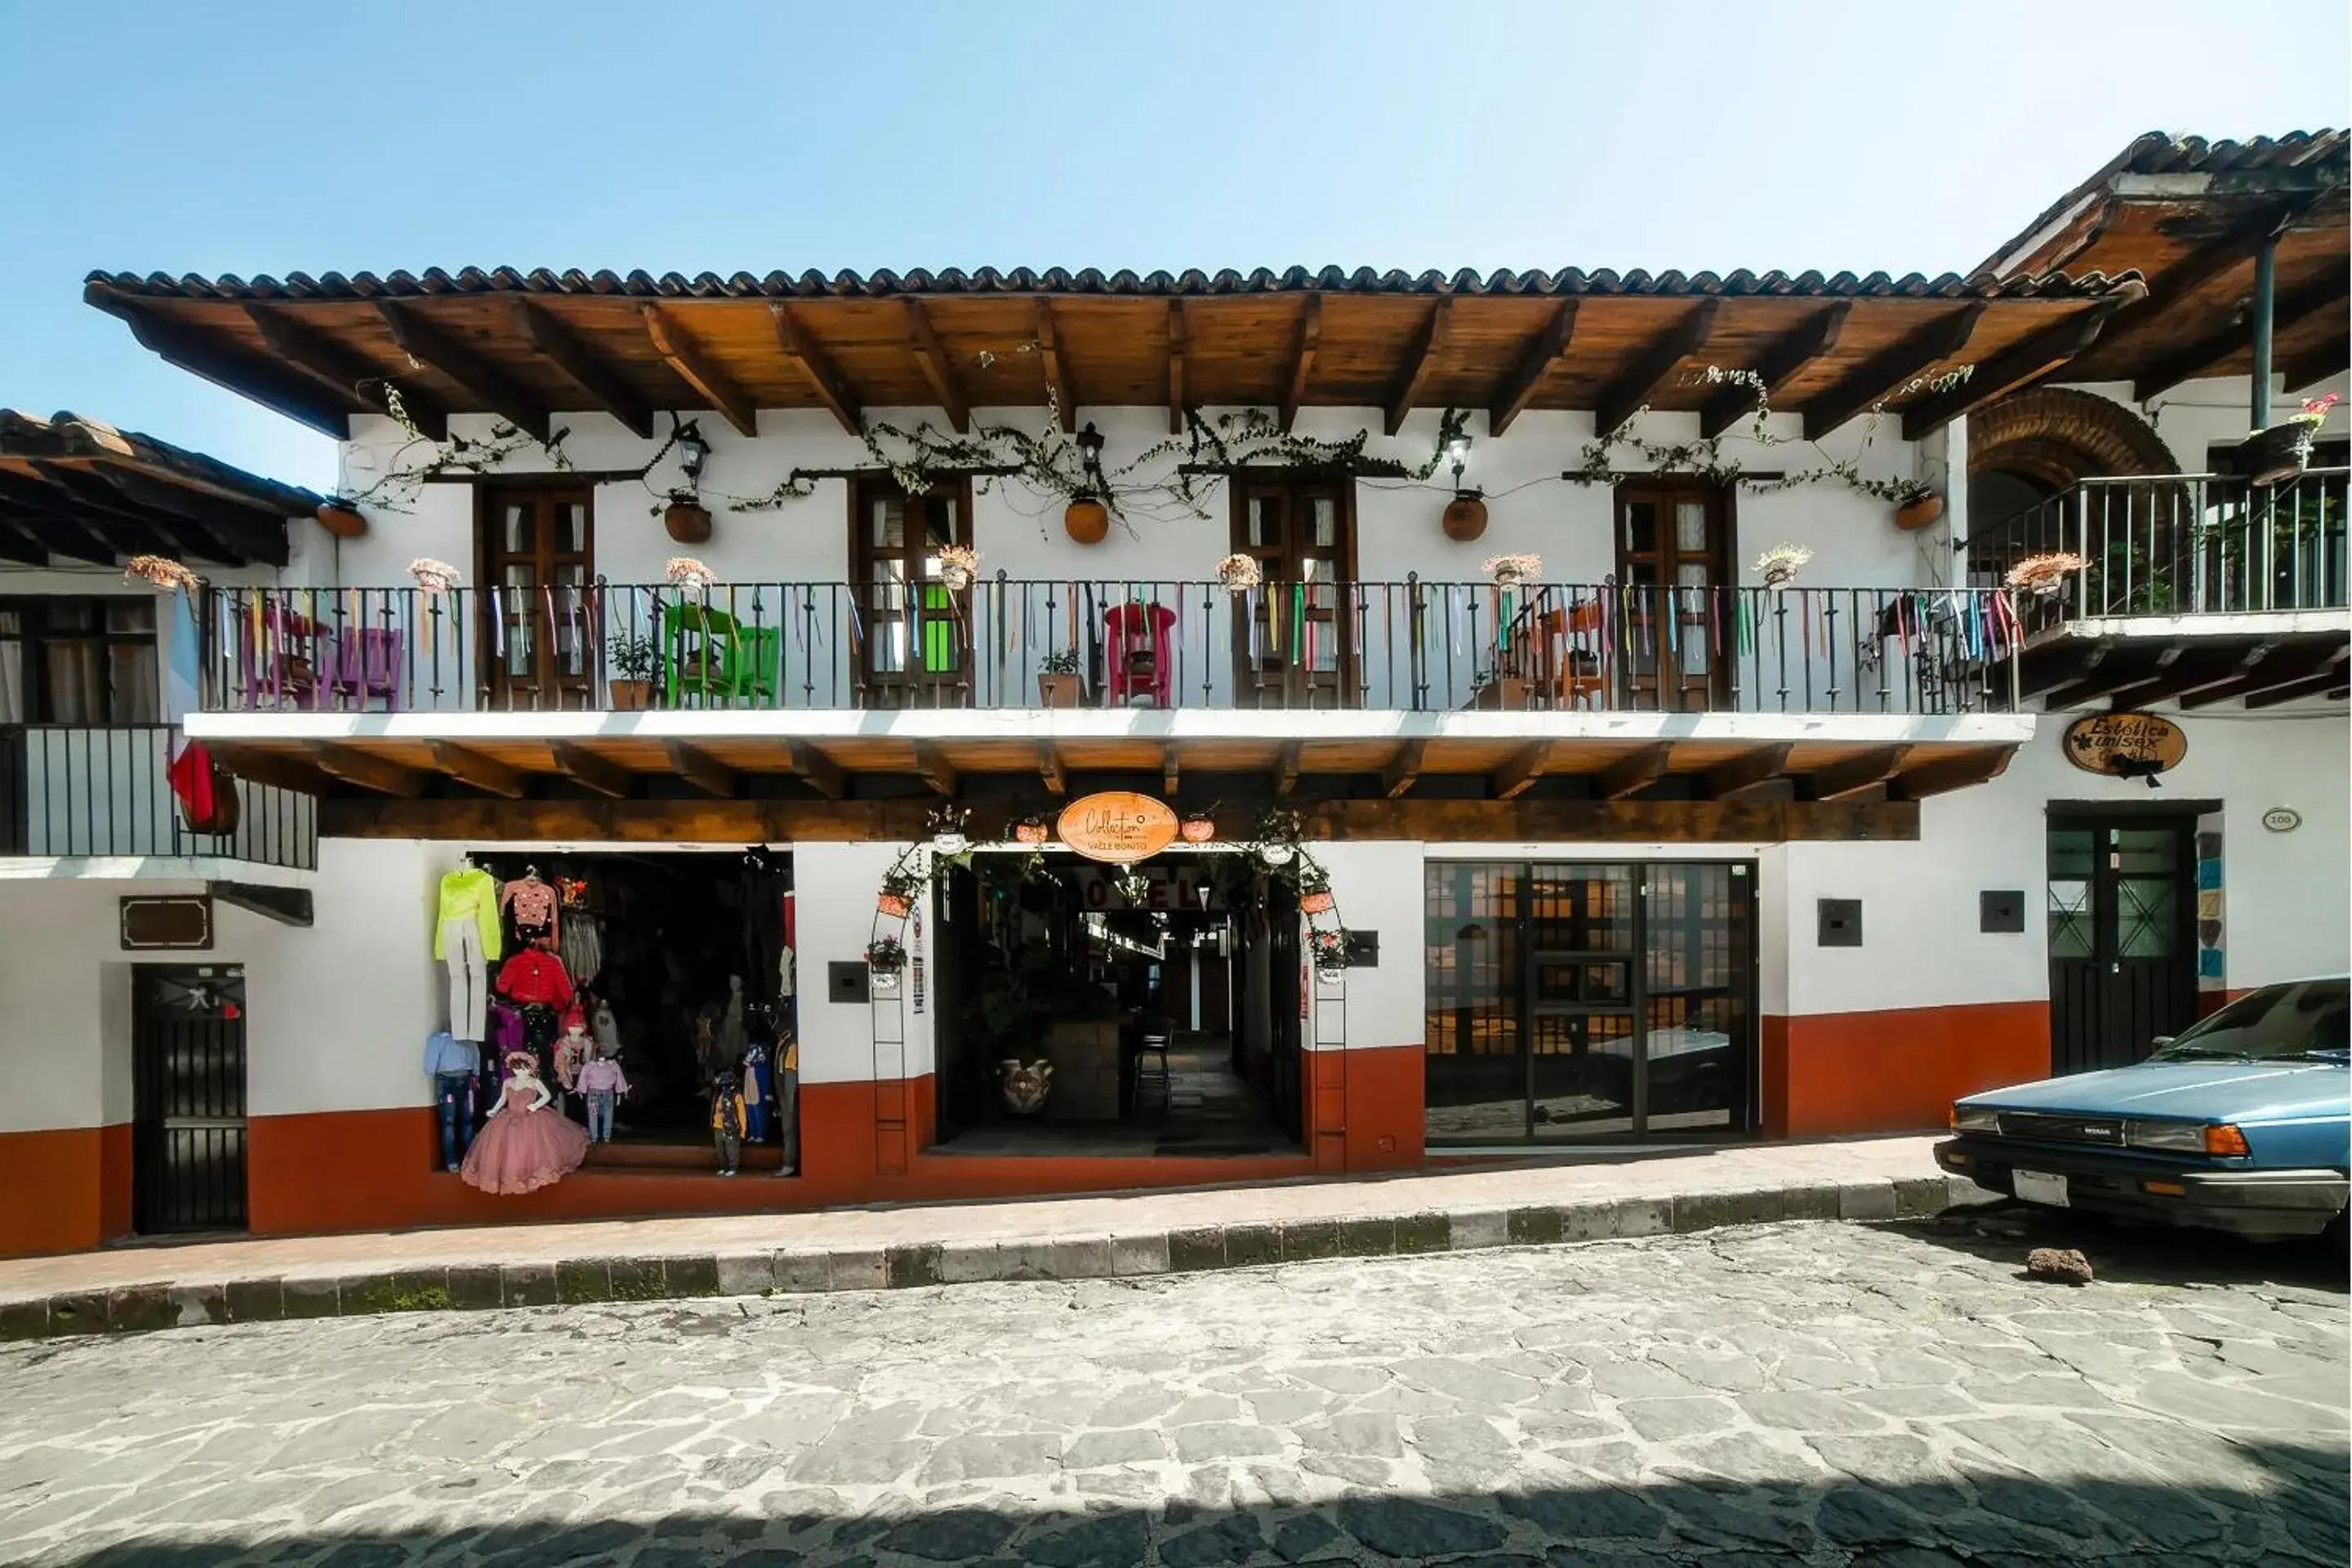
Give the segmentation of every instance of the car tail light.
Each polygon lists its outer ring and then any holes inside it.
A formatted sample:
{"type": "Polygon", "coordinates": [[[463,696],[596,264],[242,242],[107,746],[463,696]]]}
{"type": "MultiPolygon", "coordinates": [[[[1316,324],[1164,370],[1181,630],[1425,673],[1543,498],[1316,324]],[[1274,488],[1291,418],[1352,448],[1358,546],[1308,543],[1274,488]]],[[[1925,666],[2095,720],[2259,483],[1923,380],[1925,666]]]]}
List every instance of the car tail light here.
{"type": "Polygon", "coordinates": [[[2204,1131],[2205,1152],[2210,1155],[2235,1157],[2249,1156],[2250,1149],[2241,1130],[2231,1123],[2206,1127],[2204,1131]]]}

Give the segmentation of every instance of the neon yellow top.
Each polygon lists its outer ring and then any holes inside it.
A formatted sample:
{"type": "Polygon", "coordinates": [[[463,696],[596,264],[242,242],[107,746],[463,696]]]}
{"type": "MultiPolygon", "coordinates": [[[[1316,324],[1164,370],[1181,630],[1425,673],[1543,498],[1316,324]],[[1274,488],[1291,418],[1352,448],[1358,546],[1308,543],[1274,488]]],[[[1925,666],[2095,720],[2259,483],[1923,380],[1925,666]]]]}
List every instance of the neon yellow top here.
{"type": "Polygon", "coordinates": [[[433,955],[436,960],[446,958],[443,931],[452,920],[471,919],[477,925],[485,959],[495,960],[501,955],[501,931],[498,902],[498,884],[488,872],[475,867],[450,871],[441,879],[434,932],[433,955]]]}

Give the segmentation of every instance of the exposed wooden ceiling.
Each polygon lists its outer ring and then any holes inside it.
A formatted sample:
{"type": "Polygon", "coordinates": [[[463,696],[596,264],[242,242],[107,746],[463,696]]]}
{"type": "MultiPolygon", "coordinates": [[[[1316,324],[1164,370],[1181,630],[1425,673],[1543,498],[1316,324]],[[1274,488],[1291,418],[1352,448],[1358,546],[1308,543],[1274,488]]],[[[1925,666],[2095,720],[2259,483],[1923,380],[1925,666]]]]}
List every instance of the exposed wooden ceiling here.
{"type": "Polygon", "coordinates": [[[158,440],[65,412],[47,418],[0,408],[0,561],[39,566],[59,559],[112,565],[126,556],[149,553],[230,564],[285,564],[289,559],[288,520],[312,514],[325,499],[312,491],[265,479],[158,440]]]}
{"type": "Polygon", "coordinates": [[[1752,407],[1752,391],[1707,375],[1708,367],[1754,371],[1770,384],[1774,408],[1804,412],[1809,429],[1825,429],[1882,403],[1928,426],[2055,367],[2144,293],[2134,276],[1959,278],[1608,273],[1150,275],[1046,273],[698,278],[468,271],[245,280],[93,273],[85,294],[165,359],[340,437],[354,414],[386,411],[394,393],[420,429],[440,436],[451,413],[492,414],[541,434],[563,414],[599,409],[647,434],[656,409],[711,409],[748,433],[761,410],[823,410],[854,431],[870,406],[938,408],[961,430],[979,409],[1059,405],[1066,428],[1085,406],[1164,407],[1172,431],[1191,407],[1265,406],[1289,423],[1301,406],[1377,408],[1392,431],[1412,409],[1483,408],[1498,432],[1526,409],[1588,409],[1612,427],[1640,407],[1700,411],[1713,434],[1752,407]],[[1979,367],[1958,389],[1938,395],[1924,383],[1961,364],[1979,367]]]}

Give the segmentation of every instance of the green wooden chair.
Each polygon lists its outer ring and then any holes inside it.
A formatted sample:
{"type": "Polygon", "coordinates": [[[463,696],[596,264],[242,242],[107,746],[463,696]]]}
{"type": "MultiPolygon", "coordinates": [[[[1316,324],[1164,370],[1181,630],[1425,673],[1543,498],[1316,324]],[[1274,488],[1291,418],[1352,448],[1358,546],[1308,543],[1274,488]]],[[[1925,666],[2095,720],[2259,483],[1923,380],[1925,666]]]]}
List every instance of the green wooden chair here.
{"type": "Polygon", "coordinates": [[[777,700],[781,673],[783,629],[780,626],[749,626],[732,615],[700,603],[680,601],[663,605],[662,679],[666,705],[672,708],[709,703],[773,705],[777,700]]]}

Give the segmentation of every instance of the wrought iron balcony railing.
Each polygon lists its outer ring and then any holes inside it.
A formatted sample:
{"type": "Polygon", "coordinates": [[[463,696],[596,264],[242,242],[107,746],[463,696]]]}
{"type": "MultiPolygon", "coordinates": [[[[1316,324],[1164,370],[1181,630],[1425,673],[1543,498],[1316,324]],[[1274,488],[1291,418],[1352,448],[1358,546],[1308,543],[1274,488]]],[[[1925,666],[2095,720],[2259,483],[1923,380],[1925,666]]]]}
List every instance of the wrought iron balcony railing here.
{"type": "Polygon", "coordinates": [[[717,584],[705,588],[594,584],[467,588],[213,588],[205,600],[204,702],[212,710],[497,711],[654,708],[1034,710],[1076,706],[1154,708],[1953,713],[2011,707],[2019,626],[2007,595],[1995,591],[1399,582],[1265,584],[1237,593],[1214,581],[1013,580],[999,576],[956,587],[941,582],[717,584]]]}
{"type": "Polygon", "coordinates": [[[171,726],[143,724],[104,727],[0,726],[0,856],[80,858],[202,858],[305,869],[316,868],[316,801],[308,795],[246,780],[236,781],[236,822],[226,832],[198,833],[189,827],[169,779],[171,726]]]}

